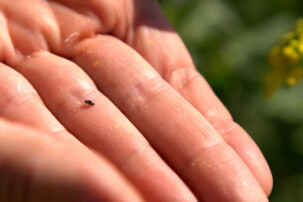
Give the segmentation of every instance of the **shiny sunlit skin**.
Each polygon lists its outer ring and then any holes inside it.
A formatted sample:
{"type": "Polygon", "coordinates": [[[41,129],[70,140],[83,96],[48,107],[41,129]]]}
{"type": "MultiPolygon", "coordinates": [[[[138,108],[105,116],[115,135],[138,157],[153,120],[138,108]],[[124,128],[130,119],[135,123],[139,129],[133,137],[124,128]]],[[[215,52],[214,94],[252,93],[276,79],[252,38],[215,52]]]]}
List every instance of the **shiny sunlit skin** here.
{"type": "Polygon", "coordinates": [[[30,198],[34,201],[52,199],[58,201],[66,201],[72,197],[80,201],[98,200],[113,201],[216,201],[229,202],[255,201],[262,202],[267,200],[272,188],[272,176],[266,161],[257,146],[246,132],[233,121],[230,114],[213,92],[205,80],[196,70],[189,54],[178,35],[169,24],[155,0],[55,0],[51,1],[39,0],[0,0],[0,117],[0,176],[6,179],[0,186],[0,198],[16,201],[15,196],[30,198]],[[97,104],[93,106],[83,107],[88,98],[97,104]],[[7,171],[18,173],[16,179],[7,171]]]}

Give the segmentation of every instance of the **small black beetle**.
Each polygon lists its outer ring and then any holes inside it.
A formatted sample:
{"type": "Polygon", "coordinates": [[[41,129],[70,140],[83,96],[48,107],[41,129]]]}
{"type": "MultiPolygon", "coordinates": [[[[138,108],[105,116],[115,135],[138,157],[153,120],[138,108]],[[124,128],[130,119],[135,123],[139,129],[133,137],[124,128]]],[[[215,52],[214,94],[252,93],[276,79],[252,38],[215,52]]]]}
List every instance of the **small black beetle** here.
{"type": "Polygon", "coordinates": [[[93,102],[94,101],[88,100],[83,101],[87,104],[92,106],[96,104],[93,102]]]}

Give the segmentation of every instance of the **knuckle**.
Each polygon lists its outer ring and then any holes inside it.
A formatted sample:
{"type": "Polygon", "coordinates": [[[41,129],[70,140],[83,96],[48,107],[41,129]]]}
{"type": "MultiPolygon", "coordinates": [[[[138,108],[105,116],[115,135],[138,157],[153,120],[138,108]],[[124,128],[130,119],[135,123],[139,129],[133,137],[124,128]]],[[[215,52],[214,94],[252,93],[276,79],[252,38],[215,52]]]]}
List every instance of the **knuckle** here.
{"type": "Polygon", "coordinates": [[[168,85],[164,82],[160,76],[153,72],[145,72],[144,74],[131,85],[131,89],[125,91],[127,92],[126,99],[128,106],[132,107],[133,110],[140,111],[144,111],[148,106],[150,102],[156,101],[158,96],[160,96],[168,90],[168,85]]]}
{"type": "Polygon", "coordinates": [[[193,152],[191,156],[189,156],[188,160],[184,162],[184,164],[181,168],[181,172],[190,172],[198,170],[210,169],[214,169],[219,166],[226,163],[231,161],[233,159],[230,152],[227,150],[231,150],[230,149],[225,142],[218,142],[206,147],[200,149],[195,152],[193,152]]]}
{"type": "Polygon", "coordinates": [[[214,127],[222,136],[232,134],[236,131],[240,129],[241,127],[235,122],[231,119],[223,119],[225,120],[216,119],[216,120],[212,122],[212,124],[214,127]]]}
{"type": "Polygon", "coordinates": [[[159,161],[160,160],[158,156],[157,155],[153,155],[155,154],[150,145],[148,142],[145,142],[144,145],[142,145],[135,149],[134,150],[129,156],[125,158],[125,160],[120,163],[118,167],[124,172],[129,173],[131,173],[133,170],[136,170],[136,172],[129,175],[139,175],[138,171],[139,172],[144,172],[150,165],[155,163],[159,161]],[[136,167],[135,169],[133,165],[137,165],[137,162],[141,162],[141,164],[140,168],[136,167]]]}
{"type": "Polygon", "coordinates": [[[185,88],[187,86],[194,82],[197,77],[198,77],[199,73],[194,69],[189,66],[182,66],[173,69],[167,73],[166,74],[164,77],[167,81],[171,85],[177,90],[181,90],[185,88]]]}

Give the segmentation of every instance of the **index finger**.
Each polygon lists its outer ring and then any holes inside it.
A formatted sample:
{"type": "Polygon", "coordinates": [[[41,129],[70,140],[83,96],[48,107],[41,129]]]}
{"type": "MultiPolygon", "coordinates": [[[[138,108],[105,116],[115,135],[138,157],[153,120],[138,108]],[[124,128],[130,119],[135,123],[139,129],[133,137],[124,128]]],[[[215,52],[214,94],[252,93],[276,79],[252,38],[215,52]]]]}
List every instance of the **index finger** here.
{"type": "Polygon", "coordinates": [[[151,1],[148,9],[140,12],[140,16],[136,16],[134,20],[134,25],[131,32],[134,33],[125,41],[129,44],[149,62],[161,75],[173,87],[188,101],[214,126],[224,139],[237,153],[250,169],[262,187],[265,193],[269,195],[272,188],[272,178],[270,170],[263,155],[258,147],[246,132],[237,124],[233,120],[229,112],[217,97],[203,77],[196,70],[190,55],[182,41],[166,19],[156,1],[151,1]]]}

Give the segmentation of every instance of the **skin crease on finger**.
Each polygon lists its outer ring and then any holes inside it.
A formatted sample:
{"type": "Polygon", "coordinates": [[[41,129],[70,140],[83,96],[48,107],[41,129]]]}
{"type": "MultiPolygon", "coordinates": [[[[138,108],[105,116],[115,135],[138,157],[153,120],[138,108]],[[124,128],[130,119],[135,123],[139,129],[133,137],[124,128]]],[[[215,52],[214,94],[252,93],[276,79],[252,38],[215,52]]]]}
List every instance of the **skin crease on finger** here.
{"type": "MultiPolygon", "coordinates": [[[[66,30],[61,27],[72,27],[70,26],[66,26],[64,23],[60,24],[54,23],[64,16],[59,13],[65,13],[60,11],[55,14],[56,17],[49,11],[48,6],[43,6],[44,10],[38,12],[43,12],[43,16],[48,16],[47,19],[36,19],[41,22],[35,24],[47,24],[40,30],[40,26],[32,28],[34,31],[36,37],[31,37],[32,33],[27,31],[21,31],[20,26],[15,25],[9,21],[3,20],[3,18],[0,18],[0,25],[12,24],[12,27],[10,29],[10,33],[22,33],[21,35],[8,37],[8,40],[5,39],[4,50],[0,56],[0,60],[2,57],[7,63],[12,65],[20,60],[20,57],[14,53],[13,46],[22,55],[26,55],[31,52],[41,49],[47,49],[58,50],[62,47],[66,47],[66,50],[79,40],[93,35],[94,32],[101,32],[112,29],[114,23],[112,21],[108,21],[106,25],[102,27],[98,26],[98,21],[96,24],[96,18],[93,17],[85,18],[78,19],[79,25],[82,21],[86,26],[89,24],[95,24],[92,29],[88,31],[81,35],[82,31],[80,34],[74,34],[76,30],[67,31],[63,36],[59,34],[59,30],[66,30]],[[24,45],[18,41],[26,42],[31,45],[24,45]],[[49,48],[48,44],[55,44],[50,47],[49,48]],[[27,49],[21,48],[23,47],[30,47],[27,49]],[[44,40],[49,41],[46,44],[44,40]],[[41,23],[45,21],[49,23],[41,23]],[[57,20],[50,20],[48,19],[55,19],[57,20]],[[61,46],[62,43],[65,46],[61,46]],[[51,33],[47,34],[44,33],[51,33]]],[[[1,29],[1,36],[9,36],[8,32],[5,32],[6,29],[1,29]]],[[[51,7],[53,8],[62,6],[55,4],[51,7]]],[[[65,9],[69,11],[72,13],[72,9],[65,9]]],[[[8,15],[9,12],[3,12],[8,15]]],[[[34,19],[30,19],[29,21],[33,21],[34,19]]],[[[0,1],[3,2],[10,2],[8,1],[0,1]]],[[[65,0],[60,2],[66,2],[65,0]]],[[[80,27],[77,29],[81,29],[81,25],[80,27]]],[[[159,65],[153,65],[156,67],[159,65]]],[[[122,23],[116,23],[119,24],[124,24],[122,23]]],[[[118,27],[120,26],[114,25],[118,27]]]]}

